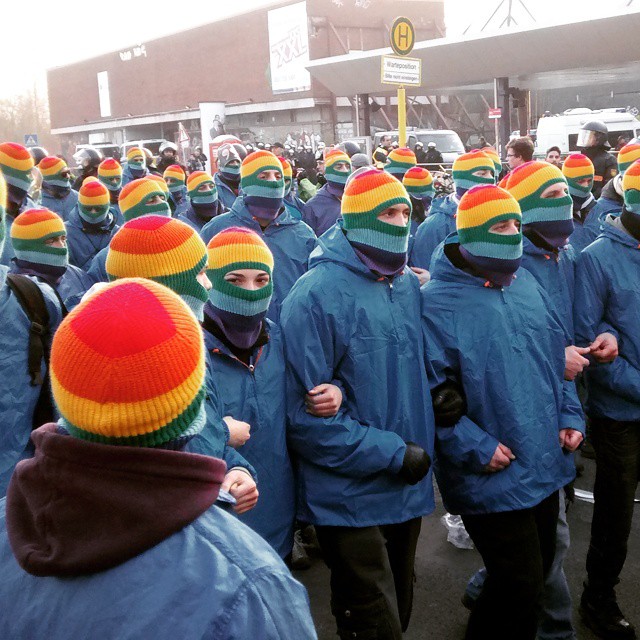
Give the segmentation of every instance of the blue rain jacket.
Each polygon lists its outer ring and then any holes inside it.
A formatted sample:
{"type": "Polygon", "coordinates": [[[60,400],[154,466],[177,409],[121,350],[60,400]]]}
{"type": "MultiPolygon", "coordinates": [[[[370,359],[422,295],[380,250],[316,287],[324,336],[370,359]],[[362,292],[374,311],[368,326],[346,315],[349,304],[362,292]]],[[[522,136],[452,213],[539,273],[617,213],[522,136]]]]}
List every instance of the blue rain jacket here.
{"type": "Polygon", "coordinates": [[[110,204],[110,211],[113,215],[115,220],[116,225],[119,227],[124,224],[124,219],[120,209],[119,204],[110,204]]]}
{"type": "Polygon", "coordinates": [[[293,544],[293,527],[295,515],[295,497],[293,473],[287,449],[286,434],[287,425],[285,381],[285,364],[280,329],[268,322],[269,342],[255,351],[251,368],[236,358],[224,343],[211,333],[205,331],[208,376],[216,384],[218,397],[221,401],[221,415],[234,418],[251,424],[251,437],[237,452],[256,468],[260,495],[257,506],[239,518],[268,541],[283,559],[291,552],[293,544]]]}
{"type": "MultiPolygon", "coordinates": [[[[32,428],[33,414],[42,386],[31,386],[28,365],[28,352],[30,323],[20,304],[6,283],[6,277],[9,272],[8,267],[0,266],[0,315],[4,326],[0,334],[0,386],[3,390],[0,394],[0,497],[5,495],[9,480],[15,466],[21,459],[31,457],[33,450],[29,441],[32,428]]],[[[51,335],[54,333],[62,319],[60,304],[52,289],[36,278],[32,278],[41,288],[49,312],[51,335]]],[[[41,371],[44,378],[47,368],[43,359],[41,371]]]]}
{"type": "Polygon", "coordinates": [[[36,577],[25,572],[18,564],[8,542],[4,500],[0,501],[0,559],[3,569],[0,596],[3,606],[0,612],[0,638],[47,638],[51,640],[90,640],[96,638],[127,640],[150,638],[157,640],[193,639],[230,640],[280,640],[284,638],[311,640],[316,638],[305,588],[292,577],[288,569],[265,542],[231,515],[214,505],[186,527],[133,558],[105,571],[78,577],[36,577]]]}
{"type": "MultiPolygon", "coordinates": [[[[232,208],[235,201],[238,196],[235,194],[231,187],[221,180],[220,175],[217,173],[213,175],[214,182],[218,192],[218,198],[224,207],[229,210],[232,208]]],[[[238,194],[240,196],[240,190],[238,194]]]]}
{"type": "MultiPolygon", "coordinates": [[[[206,220],[197,215],[190,202],[188,201],[188,203],[185,209],[179,215],[175,215],[176,218],[194,228],[199,235],[204,227],[211,220],[206,220]]],[[[217,207],[214,217],[217,217],[226,211],[219,199],[216,203],[217,207]]]]}
{"type": "Polygon", "coordinates": [[[84,226],[77,207],[71,213],[69,219],[66,223],[67,235],[67,242],[69,249],[69,263],[83,270],[88,271],[94,258],[100,251],[108,246],[111,239],[119,229],[113,216],[110,222],[106,221],[100,230],[92,230],[84,226]]]}
{"type": "Polygon", "coordinates": [[[201,236],[205,243],[222,230],[236,226],[249,228],[259,233],[274,255],[274,271],[273,276],[274,292],[267,317],[277,323],[279,319],[281,304],[298,278],[306,272],[309,256],[316,243],[316,237],[312,230],[303,222],[292,217],[285,208],[264,231],[253,218],[244,203],[243,196],[239,196],[230,211],[215,218],[203,227],[201,236]]]}
{"type": "Polygon", "coordinates": [[[302,219],[305,203],[296,195],[291,191],[284,198],[284,204],[287,209],[292,216],[298,220],[302,219]]]}
{"type": "Polygon", "coordinates": [[[409,265],[429,270],[433,254],[436,248],[448,235],[456,230],[455,216],[459,202],[455,193],[448,195],[444,198],[437,198],[433,200],[429,214],[425,220],[417,229],[409,258],[409,265]]]}
{"type": "Polygon", "coordinates": [[[587,205],[588,212],[583,223],[573,215],[574,231],[570,237],[569,242],[574,249],[577,256],[584,248],[593,242],[600,233],[602,224],[601,213],[605,214],[611,212],[610,205],[612,204],[617,207],[617,214],[620,214],[620,207],[610,200],[602,198],[587,205]]]}
{"type": "Polygon", "coordinates": [[[109,246],[107,245],[98,252],[91,261],[87,270],[87,272],[92,279],[94,283],[99,282],[110,282],[106,270],[106,262],[109,246]]]}
{"type": "Polygon", "coordinates": [[[576,291],[574,309],[574,320],[577,346],[587,346],[602,330],[602,324],[609,325],[617,332],[619,355],[612,363],[604,364],[592,362],[587,370],[588,394],[587,412],[591,415],[605,417],[620,421],[640,421],[640,277],[640,243],[622,228],[619,219],[609,216],[605,221],[601,235],[579,255],[576,271],[576,291]]]}
{"type": "Polygon", "coordinates": [[[575,284],[575,268],[576,256],[572,246],[568,245],[559,251],[557,256],[553,253],[540,248],[524,236],[523,241],[523,253],[521,266],[531,273],[552,303],[555,312],[560,320],[568,340],[568,344],[573,344],[574,337],[573,322],[573,307],[575,284]]]}
{"type": "Polygon", "coordinates": [[[319,237],[335,224],[335,223],[341,216],[341,200],[330,192],[326,184],[319,189],[315,195],[304,204],[304,209],[302,215],[302,219],[314,232],[319,237]]]}
{"type": "MultiPolygon", "coordinates": [[[[0,254],[0,264],[9,267],[15,255],[10,238],[10,231],[14,218],[7,214],[5,217],[5,240],[4,245],[0,254]]],[[[31,208],[35,208],[38,206],[28,195],[19,211],[21,213],[31,208]]]]}
{"type": "Polygon", "coordinates": [[[66,197],[61,199],[55,197],[49,194],[43,189],[41,192],[41,206],[50,210],[58,214],[65,222],[68,220],[70,212],[74,209],[78,201],[78,192],[72,189],[66,197]]]}
{"type": "MultiPolygon", "coordinates": [[[[574,385],[564,381],[566,336],[549,299],[528,271],[520,268],[511,287],[487,287],[483,278],[476,277],[452,265],[444,251],[434,257],[430,281],[421,289],[423,329],[432,388],[440,385],[448,378],[458,381],[464,388],[468,407],[467,414],[453,427],[436,427],[436,475],[446,508],[454,514],[477,514],[525,509],[536,505],[575,477],[572,455],[560,448],[557,432],[566,427],[584,432],[584,420],[574,385]],[[485,473],[484,468],[490,461],[499,442],[508,446],[516,457],[506,469],[496,473],[485,473]]],[[[457,242],[457,234],[452,234],[446,242],[457,242]]]]}
{"type": "Polygon", "coordinates": [[[289,442],[297,472],[299,499],[299,518],[320,525],[360,527],[404,522],[431,512],[434,506],[431,472],[415,486],[407,485],[399,476],[408,441],[417,443],[431,455],[433,451],[434,421],[423,356],[423,341],[419,325],[420,303],[418,279],[407,270],[390,282],[387,278],[378,279],[357,257],[338,223],[321,238],[310,259],[310,271],[298,281],[283,304],[281,322],[285,343],[289,400],[289,442]],[[340,411],[332,418],[316,418],[305,411],[304,396],[313,387],[326,381],[337,381],[345,392],[340,411]]]}
{"type": "Polygon", "coordinates": [[[190,204],[187,195],[186,187],[182,187],[183,196],[179,203],[175,201],[174,194],[170,192],[168,198],[170,205],[172,209],[172,216],[176,218],[185,212],[189,208],[190,204]]]}

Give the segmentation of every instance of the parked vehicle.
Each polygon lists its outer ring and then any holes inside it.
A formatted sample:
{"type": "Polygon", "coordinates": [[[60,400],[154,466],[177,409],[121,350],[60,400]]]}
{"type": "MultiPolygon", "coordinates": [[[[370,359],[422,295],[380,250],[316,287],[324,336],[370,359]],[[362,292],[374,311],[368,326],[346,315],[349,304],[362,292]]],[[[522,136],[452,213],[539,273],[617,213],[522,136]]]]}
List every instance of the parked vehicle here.
{"type": "Polygon", "coordinates": [[[105,158],[108,157],[114,158],[120,160],[120,146],[112,143],[98,143],[96,144],[80,144],[76,145],[76,153],[81,150],[87,148],[91,148],[95,149],[101,153],[105,158]]]}
{"type": "MultiPolygon", "coordinates": [[[[450,164],[454,162],[457,157],[465,152],[465,148],[459,136],[454,130],[408,129],[407,133],[408,141],[408,145],[412,150],[417,142],[421,142],[426,150],[429,142],[434,142],[436,147],[443,157],[444,164],[450,164]]],[[[373,145],[374,150],[378,147],[383,136],[387,135],[391,136],[392,141],[398,142],[398,130],[394,131],[384,131],[375,133],[373,145]]]]}

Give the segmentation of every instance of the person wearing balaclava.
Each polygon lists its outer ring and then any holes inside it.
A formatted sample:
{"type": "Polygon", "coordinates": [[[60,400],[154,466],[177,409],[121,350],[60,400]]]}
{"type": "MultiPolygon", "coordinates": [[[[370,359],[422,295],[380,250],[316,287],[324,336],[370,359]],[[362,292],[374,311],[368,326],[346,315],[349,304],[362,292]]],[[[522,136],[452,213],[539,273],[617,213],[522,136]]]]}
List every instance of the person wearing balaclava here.
{"type": "Polygon", "coordinates": [[[217,156],[218,170],[214,176],[215,185],[218,192],[218,196],[225,209],[231,209],[239,193],[240,183],[240,167],[242,162],[247,155],[247,149],[242,145],[238,143],[226,143],[219,147],[217,156]]]}
{"type": "Polygon", "coordinates": [[[403,179],[406,172],[417,165],[417,161],[415,153],[411,149],[404,147],[400,148],[394,149],[389,152],[384,169],[385,170],[402,182],[403,179]]]}
{"type": "Polygon", "coordinates": [[[62,303],[71,296],[82,294],[92,286],[93,281],[85,272],[69,263],[69,253],[67,245],[67,233],[64,222],[59,215],[45,208],[27,210],[17,216],[11,228],[11,241],[15,254],[10,271],[20,274],[33,276],[46,283],[54,289],[62,303]]]}
{"type": "Polygon", "coordinates": [[[127,152],[126,156],[127,160],[126,164],[123,170],[122,181],[122,187],[126,186],[130,182],[142,178],[150,174],[147,165],[146,155],[143,148],[135,146],[130,148],[127,152]]]}
{"type": "Polygon", "coordinates": [[[419,225],[422,224],[428,215],[435,192],[433,184],[433,178],[429,170],[422,167],[415,166],[409,169],[404,175],[402,182],[410,197],[412,206],[411,225],[411,235],[414,236],[419,225]]]}
{"type": "MultiPolygon", "coordinates": [[[[35,208],[36,204],[27,196],[33,180],[32,175],[34,164],[32,156],[24,146],[13,142],[0,143],[0,171],[3,175],[6,183],[7,193],[6,208],[4,222],[4,237],[10,237],[10,228],[16,216],[27,209],[35,208]]],[[[5,242],[0,257],[0,264],[10,266],[11,260],[14,256],[13,248],[10,242],[5,242]]]]}
{"type": "Polygon", "coordinates": [[[122,188],[122,181],[123,171],[122,167],[118,161],[112,158],[105,158],[98,167],[98,172],[97,176],[100,182],[108,189],[110,197],[110,209],[113,214],[117,225],[122,225],[124,221],[119,207],[118,200],[119,195],[122,188]]]}
{"type": "MultiPolygon", "coordinates": [[[[294,479],[286,441],[287,420],[285,382],[285,365],[281,332],[266,317],[273,291],[274,259],[266,244],[254,231],[241,227],[233,227],[224,230],[212,238],[207,247],[209,268],[207,272],[212,284],[205,310],[204,322],[208,380],[216,386],[221,405],[213,407],[218,413],[251,424],[251,437],[237,451],[258,470],[260,481],[260,499],[255,509],[240,519],[268,541],[284,560],[292,553],[295,512],[294,479]]],[[[315,389],[308,399],[323,400],[323,406],[315,414],[334,416],[340,406],[342,397],[338,388],[327,383],[315,389]]]]}
{"type": "Polygon", "coordinates": [[[78,204],[71,213],[66,225],[69,250],[69,263],[85,271],[89,269],[93,259],[100,251],[106,247],[118,228],[110,203],[110,193],[105,185],[96,178],[88,178],[80,188],[78,204]]]}
{"type": "Polygon", "coordinates": [[[483,184],[494,184],[494,174],[495,166],[493,160],[482,151],[476,150],[461,155],[454,161],[452,170],[455,192],[448,195],[443,198],[436,198],[432,203],[429,216],[416,232],[415,241],[410,258],[411,266],[429,270],[431,260],[436,248],[447,236],[455,230],[455,216],[460,199],[471,187],[483,184]]]}
{"type": "Polygon", "coordinates": [[[55,156],[47,156],[40,161],[37,168],[42,176],[41,195],[41,206],[56,213],[66,222],[70,213],[78,202],[78,192],[71,188],[71,172],[65,161],[55,156]]]}
{"type": "Polygon", "coordinates": [[[594,167],[590,159],[583,154],[575,153],[566,157],[562,166],[562,172],[568,184],[569,193],[573,203],[573,215],[574,229],[569,241],[574,250],[576,255],[596,238],[600,231],[600,222],[597,216],[593,211],[596,206],[596,201],[592,193],[594,173],[594,167]]]}
{"type": "Polygon", "coordinates": [[[185,212],[189,206],[189,202],[187,198],[186,176],[184,171],[180,165],[173,164],[164,169],[163,178],[166,183],[170,193],[168,201],[172,212],[172,216],[176,218],[185,212]]]}
{"type": "Polygon", "coordinates": [[[406,267],[411,203],[402,183],[388,173],[368,166],[350,175],[341,201],[342,219],[321,236],[309,262],[309,272],[297,282],[283,304],[281,319],[288,373],[289,417],[288,441],[298,474],[298,518],[314,524],[324,557],[331,570],[331,604],[340,637],[400,638],[410,622],[415,553],[422,517],[434,509],[429,457],[433,455],[434,421],[421,336],[419,281],[406,267]],[[310,387],[335,377],[342,382],[349,396],[335,417],[319,418],[307,413],[304,395],[310,387]]]}
{"type": "Polygon", "coordinates": [[[626,171],[636,160],[640,159],[640,145],[636,142],[631,142],[623,147],[618,153],[617,160],[617,174],[609,181],[604,186],[593,210],[594,216],[601,224],[608,213],[616,216],[620,215],[623,206],[624,198],[622,183],[623,178],[626,171]]]}
{"type": "Polygon", "coordinates": [[[494,164],[494,179],[497,185],[499,181],[499,177],[503,170],[502,163],[499,155],[496,150],[492,147],[485,147],[480,150],[490,157],[494,164]]]}
{"type": "Polygon", "coordinates": [[[240,194],[229,212],[217,216],[203,227],[200,235],[207,244],[213,236],[230,227],[245,227],[257,232],[266,243],[273,255],[278,276],[274,281],[274,292],[267,315],[270,320],[277,323],[282,302],[300,276],[306,272],[309,255],[315,246],[316,237],[312,230],[303,222],[294,218],[286,209],[283,203],[284,193],[284,182],[282,165],[276,156],[266,150],[259,150],[245,157],[241,166],[240,194]]]}
{"type": "Polygon", "coordinates": [[[544,583],[553,563],[559,507],[558,492],[575,478],[575,465],[570,453],[578,447],[584,434],[584,421],[575,389],[564,382],[566,335],[538,282],[526,269],[519,269],[523,252],[520,207],[513,195],[494,185],[480,185],[469,189],[460,199],[456,220],[457,230],[447,237],[442,250],[434,255],[430,281],[421,289],[424,347],[429,363],[428,374],[431,388],[451,380],[461,385],[466,397],[466,413],[453,424],[436,427],[437,464],[435,472],[447,510],[461,515],[465,527],[488,568],[484,587],[471,612],[465,637],[469,640],[483,640],[488,638],[536,640],[544,583]],[[496,615],[502,623],[496,632],[496,615]]]}
{"type": "Polygon", "coordinates": [[[200,233],[205,225],[217,216],[225,212],[224,208],[218,197],[218,193],[214,180],[211,175],[203,171],[198,171],[190,174],[186,182],[188,205],[186,210],[181,214],[177,218],[190,225],[199,233],[200,233]]]}
{"type": "MultiPolygon", "coordinates": [[[[171,211],[168,203],[169,191],[165,181],[160,176],[149,176],[128,183],[122,188],[119,198],[119,204],[125,223],[132,219],[153,214],[171,217],[171,211]]],[[[91,262],[88,268],[88,272],[95,282],[108,282],[108,275],[106,271],[106,261],[108,253],[108,245],[100,249],[91,262]]]]}
{"type": "MultiPolygon", "coordinates": [[[[299,220],[302,219],[302,215],[304,210],[305,204],[298,196],[294,188],[293,173],[293,168],[290,162],[285,157],[278,157],[282,166],[285,188],[285,194],[283,200],[285,207],[291,216],[299,220]]],[[[294,186],[298,186],[296,182],[294,186]]]]}
{"type": "MultiPolygon", "coordinates": [[[[626,169],[622,182],[625,203],[619,217],[609,213],[604,220],[599,238],[582,251],[577,262],[574,320],[577,345],[587,346],[593,343],[603,324],[611,326],[618,334],[618,351],[614,352],[615,359],[592,363],[586,373],[589,393],[587,411],[590,421],[590,439],[595,450],[596,470],[591,538],[586,563],[587,578],[580,604],[580,613],[584,622],[601,637],[635,638],[635,629],[619,608],[615,589],[626,560],[640,465],[640,334],[637,327],[640,314],[640,182],[640,161],[636,161],[626,169]]],[[[631,584],[627,587],[630,594],[636,592],[631,584]]]]}
{"type": "Polygon", "coordinates": [[[350,158],[346,153],[337,149],[330,149],[326,154],[324,160],[326,184],[320,188],[314,196],[306,202],[303,213],[302,220],[311,227],[318,237],[333,225],[340,216],[341,201],[346,182],[352,170],[350,158]]]}

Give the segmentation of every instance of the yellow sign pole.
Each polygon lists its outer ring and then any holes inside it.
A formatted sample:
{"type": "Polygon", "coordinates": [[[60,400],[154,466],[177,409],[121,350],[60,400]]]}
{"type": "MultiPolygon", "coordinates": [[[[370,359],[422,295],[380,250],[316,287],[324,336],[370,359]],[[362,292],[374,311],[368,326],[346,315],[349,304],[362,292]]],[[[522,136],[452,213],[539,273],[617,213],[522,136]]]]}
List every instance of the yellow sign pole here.
{"type": "Polygon", "coordinates": [[[398,126],[398,143],[400,147],[405,147],[407,143],[406,112],[406,103],[405,90],[404,86],[400,86],[397,90],[398,126]]]}

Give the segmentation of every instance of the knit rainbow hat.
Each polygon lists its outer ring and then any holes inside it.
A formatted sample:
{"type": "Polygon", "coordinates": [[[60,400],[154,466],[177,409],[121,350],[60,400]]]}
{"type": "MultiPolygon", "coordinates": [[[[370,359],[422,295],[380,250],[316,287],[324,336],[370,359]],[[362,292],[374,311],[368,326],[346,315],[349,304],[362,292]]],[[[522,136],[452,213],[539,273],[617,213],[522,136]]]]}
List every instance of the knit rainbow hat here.
{"type": "Polygon", "coordinates": [[[486,147],[480,150],[490,157],[494,165],[494,178],[497,182],[498,177],[502,170],[502,163],[499,155],[496,150],[492,147],[486,147]]]}
{"type": "Polygon", "coordinates": [[[251,317],[266,312],[269,306],[273,291],[273,281],[272,277],[274,262],[272,253],[260,236],[250,229],[237,227],[231,227],[215,235],[208,243],[207,248],[209,266],[208,275],[212,283],[212,288],[209,293],[209,298],[213,306],[224,311],[247,317],[251,317]],[[224,279],[225,275],[231,271],[241,269],[255,269],[267,272],[270,277],[269,284],[257,290],[247,290],[232,284],[224,279]]]}
{"type": "Polygon", "coordinates": [[[29,209],[18,215],[11,226],[10,232],[12,245],[17,259],[37,264],[58,267],[66,267],[68,263],[68,247],[55,247],[47,245],[45,241],[67,235],[63,219],[57,214],[45,208],[40,209],[29,209]]]}
{"type": "Polygon", "coordinates": [[[0,172],[0,254],[2,253],[4,245],[5,239],[5,220],[6,212],[7,192],[6,183],[3,176],[2,172],[0,172]]]}
{"type": "Polygon", "coordinates": [[[145,177],[130,182],[122,188],[118,198],[120,209],[124,219],[126,221],[145,215],[152,214],[158,214],[170,217],[170,209],[166,199],[166,194],[168,189],[163,179],[159,178],[162,185],[156,180],[150,177],[145,177]],[[146,204],[148,200],[158,195],[163,199],[162,203],[151,205],[146,204]]]}
{"type": "Polygon", "coordinates": [[[170,192],[180,191],[186,184],[186,176],[184,170],[178,165],[174,164],[167,167],[163,174],[163,178],[167,185],[170,192]]]}
{"type": "Polygon", "coordinates": [[[568,194],[560,198],[542,198],[542,194],[548,187],[559,183],[565,185],[566,180],[559,168],[544,161],[531,161],[519,166],[510,173],[506,185],[506,190],[518,201],[522,214],[522,220],[524,225],[571,220],[573,203],[571,198],[568,194]]]}
{"type": "Polygon", "coordinates": [[[360,169],[352,175],[345,188],[341,203],[341,211],[343,219],[343,227],[349,242],[368,246],[383,251],[396,254],[407,253],[410,225],[398,226],[378,220],[377,216],[389,207],[400,204],[407,205],[411,211],[411,201],[402,183],[387,172],[370,167],[360,169]]]}
{"type": "Polygon", "coordinates": [[[351,172],[352,168],[351,161],[348,155],[344,152],[338,149],[330,149],[325,155],[324,159],[325,171],[325,176],[327,180],[336,184],[344,185],[346,182],[351,172]],[[347,171],[338,171],[335,167],[335,165],[342,162],[347,163],[349,168],[347,171]]]}
{"type": "Polygon", "coordinates": [[[50,368],[53,396],[62,417],[61,424],[74,437],[103,444],[150,447],[177,448],[202,430],[206,422],[204,407],[205,356],[203,336],[198,322],[182,300],[172,291],[156,282],[135,278],[111,283],[81,302],[62,322],[53,339],[50,368]]]}
{"type": "Polygon", "coordinates": [[[416,166],[417,162],[415,153],[410,149],[406,147],[401,147],[392,150],[388,155],[384,169],[392,175],[402,181],[403,177],[409,169],[416,166]]]}
{"type": "Polygon", "coordinates": [[[293,171],[292,167],[290,163],[286,158],[279,156],[278,158],[282,166],[282,169],[285,186],[285,196],[288,195],[291,190],[292,186],[293,175],[293,171]]]}
{"type": "Polygon", "coordinates": [[[32,184],[32,178],[31,171],[34,166],[34,161],[28,150],[22,145],[11,142],[0,143],[0,170],[3,174],[7,184],[27,192],[32,184]]]}
{"type": "Polygon", "coordinates": [[[634,213],[640,213],[640,160],[636,160],[628,167],[623,176],[622,181],[622,185],[624,196],[624,201],[625,207],[634,213]]]}
{"type": "Polygon", "coordinates": [[[198,318],[202,320],[202,310],[208,298],[207,290],[198,282],[197,277],[206,265],[207,259],[207,252],[205,244],[191,226],[179,220],[156,215],[149,215],[127,221],[111,240],[106,261],[106,271],[110,280],[131,277],[138,277],[151,279],[168,287],[181,296],[198,318]]]}
{"type": "Polygon", "coordinates": [[[433,197],[435,192],[433,184],[433,178],[429,170],[425,168],[416,166],[411,168],[406,172],[402,181],[405,188],[408,194],[416,198],[433,197]]]}
{"type": "Polygon", "coordinates": [[[123,171],[119,162],[112,158],[105,158],[98,167],[98,179],[111,191],[118,191],[122,185],[122,177],[123,171]]]}
{"type": "Polygon", "coordinates": [[[617,159],[618,163],[618,172],[623,175],[633,162],[640,158],[640,144],[634,143],[630,143],[626,145],[619,151],[617,159]]]}
{"type": "Polygon", "coordinates": [[[562,172],[568,184],[570,195],[584,198],[589,194],[592,188],[595,171],[593,163],[587,156],[580,153],[574,153],[567,156],[562,167],[562,172]],[[578,184],[580,180],[589,179],[589,183],[585,185],[578,184]]]}
{"type": "Polygon", "coordinates": [[[106,219],[110,206],[110,196],[107,187],[97,179],[86,180],[81,187],[78,194],[78,208],[81,218],[87,222],[93,224],[101,222],[106,219]]]}
{"type": "Polygon", "coordinates": [[[208,204],[216,201],[218,197],[216,185],[211,175],[204,171],[195,171],[189,175],[186,183],[188,196],[191,201],[196,204],[208,204]],[[209,185],[211,190],[204,192],[197,191],[203,185],[209,185]]]}
{"type": "Polygon", "coordinates": [[[146,155],[144,149],[140,147],[134,146],[128,150],[126,157],[128,165],[135,169],[142,169],[146,167],[146,155]]]}
{"type": "Polygon", "coordinates": [[[514,219],[520,222],[522,218],[518,202],[509,192],[497,186],[488,184],[475,186],[469,190],[461,197],[458,207],[456,219],[456,226],[460,243],[468,253],[476,257],[503,260],[518,260],[522,255],[522,233],[511,235],[502,235],[488,231],[492,226],[501,221],[514,219]]]}
{"type": "Polygon", "coordinates": [[[457,157],[452,166],[452,175],[456,188],[461,189],[469,189],[480,184],[494,184],[494,176],[495,166],[493,160],[481,150],[474,150],[457,157]],[[483,177],[474,175],[474,172],[485,170],[491,171],[493,177],[483,177]]]}
{"type": "Polygon", "coordinates": [[[275,155],[265,150],[258,150],[246,156],[241,165],[240,172],[241,179],[240,184],[246,202],[259,206],[263,204],[270,206],[273,201],[284,198],[284,178],[274,181],[259,179],[258,175],[262,172],[268,170],[276,170],[282,174],[282,166],[275,155]]]}
{"type": "Polygon", "coordinates": [[[65,161],[55,156],[47,156],[42,159],[38,165],[38,169],[43,177],[43,182],[49,185],[61,187],[70,187],[70,176],[69,169],[65,161]],[[61,176],[62,172],[66,172],[67,176],[61,176]]]}

